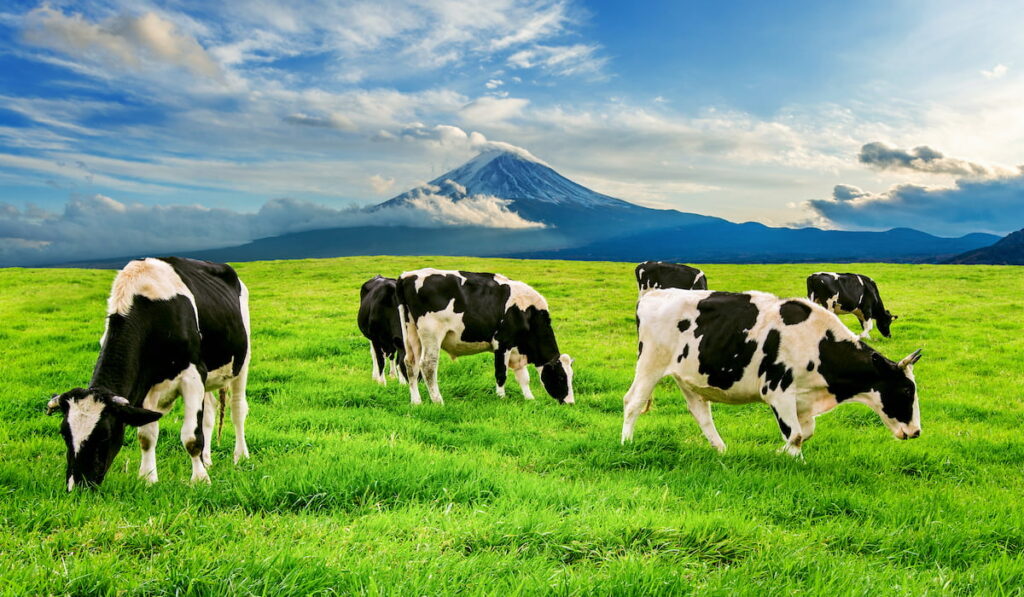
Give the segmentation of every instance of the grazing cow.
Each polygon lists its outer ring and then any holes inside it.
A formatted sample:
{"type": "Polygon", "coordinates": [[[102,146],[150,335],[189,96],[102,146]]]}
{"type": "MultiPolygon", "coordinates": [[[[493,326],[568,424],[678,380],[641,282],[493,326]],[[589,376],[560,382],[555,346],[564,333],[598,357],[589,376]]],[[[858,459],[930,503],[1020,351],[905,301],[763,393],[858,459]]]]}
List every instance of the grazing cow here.
{"type": "Polygon", "coordinates": [[[559,351],[545,299],[528,285],[497,274],[439,270],[429,268],[402,273],[398,281],[399,314],[402,320],[411,403],[421,404],[417,380],[421,371],[431,399],[434,403],[444,403],[437,385],[437,366],[440,349],[444,349],[452,358],[483,352],[493,352],[498,395],[504,397],[507,369],[512,369],[525,397],[533,400],[529,385],[528,363],[536,367],[544,387],[552,397],[563,403],[574,403],[572,359],[559,351]]]}
{"type": "Polygon", "coordinates": [[[805,299],[783,299],[761,292],[733,293],[668,289],[649,291],[638,302],[639,334],[642,347],[632,385],[624,398],[623,443],[632,439],[635,420],[648,406],[656,383],[665,376],[672,376],[685,397],[689,409],[712,446],[721,451],[726,448],[713,423],[709,402],[738,404],[762,401],[771,405],[786,443],[780,450],[798,457],[802,444],[814,434],[815,417],[844,402],[860,402],[872,408],[898,439],[917,438],[921,432],[919,407],[913,369],[922,351],[917,351],[895,364],[861,341],[831,313],[805,299]]]}
{"type": "Polygon", "coordinates": [[[636,265],[635,274],[640,294],[648,290],[660,288],[675,288],[687,290],[704,290],[708,289],[707,280],[703,271],[687,265],[654,261],[647,261],[636,265]]]}
{"type": "Polygon", "coordinates": [[[358,314],[358,327],[365,337],[370,340],[370,349],[373,362],[373,379],[382,385],[386,385],[385,363],[389,364],[391,376],[397,376],[401,382],[405,383],[405,353],[401,322],[399,317],[396,290],[396,279],[383,277],[378,275],[363,284],[360,291],[360,308],[358,314]]]}
{"type": "Polygon", "coordinates": [[[862,329],[861,338],[867,339],[873,326],[872,321],[877,322],[879,332],[885,337],[890,337],[890,328],[892,321],[898,318],[885,309],[876,284],[871,278],[859,274],[845,273],[818,272],[807,277],[807,295],[810,300],[837,314],[854,314],[861,323],[862,329]]]}
{"type": "Polygon", "coordinates": [[[245,392],[250,355],[250,328],[247,289],[230,266],[222,264],[173,257],[130,261],[115,277],[108,302],[106,326],[89,388],[77,388],[53,397],[47,405],[47,415],[59,410],[63,416],[61,431],[67,446],[66,486],[69,492],[77,485],[99,486],[122,445],[126,425],[136,426],[141,450],[140,477],[151,483],[158,481],[155,454],[159,430],[158,419],[170,410],[179,394],[184,401],[184,418],[180,438],[192,461],[192,480],[209,482],[210,442],[217,406],[212,392],[219,390],[222,410],[227,389],[232,395],[231,413],[235,431],[235,462],[249,456],[243,426],[248,410],[245,392]]]}

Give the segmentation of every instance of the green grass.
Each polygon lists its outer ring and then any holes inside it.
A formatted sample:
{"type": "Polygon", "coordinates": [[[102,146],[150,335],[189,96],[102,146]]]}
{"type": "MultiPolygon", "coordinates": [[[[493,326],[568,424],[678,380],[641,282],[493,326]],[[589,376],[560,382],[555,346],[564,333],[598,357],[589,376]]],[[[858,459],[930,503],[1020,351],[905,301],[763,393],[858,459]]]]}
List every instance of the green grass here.
{"type": "Polygon", "coordinates": [[[873,345],[892,359],[925,348],[916,372],[922,404],[923,438],[897,442],[868,408],[850,404],[822,417],[802,463],[774,453],[782,440],[767,406],[715,407],[716,422],[730,450],[722,456],[710,449],[671,383],[659,385],[654,409],[638,422],[635,444],[620,447],[621,399],[631,380],[636,356],[632,265],[449,258],[354,258],[239,264],[238,271],[251,289],[254,354],[250,377],[249,462],[233,467],[230,423],[213,451],[212,486],[190,487],[190,463],[179,442],[180,406],[165,418],[158,454],[161,482],[146,488],[135,477],[139,455],[133,431],[100,492],[64,493],[64,449],[56,419],[43,416],[49,394],[88,384],[113,271],[0,269],[0,594],[537,594],[826,594],[830,595],[1021,594],[1024,586],[1024,515],[1019,500],[1024,482],[1024,333],[1024,275],[1013,267],[864,265],[706,265],[712,288],[802,295],[807,273],[833,267],[872,274],[898,319],[892,339],[873,339],[873,345]],[[377,272],[390,275],[424,265],[499,272],[531,284],[548,298],[562,350],[576,357],[576,407],[559,406],[534,382],[535,402],[525,402],[512,382],[506,400],[494,395],[492,360],[484,355],[442,362],[439,379],[447,405],[410,407],[407,388],[391,383],[384,389],[371,382],[369,351],[355,324],[360,283],[377,272]]]}

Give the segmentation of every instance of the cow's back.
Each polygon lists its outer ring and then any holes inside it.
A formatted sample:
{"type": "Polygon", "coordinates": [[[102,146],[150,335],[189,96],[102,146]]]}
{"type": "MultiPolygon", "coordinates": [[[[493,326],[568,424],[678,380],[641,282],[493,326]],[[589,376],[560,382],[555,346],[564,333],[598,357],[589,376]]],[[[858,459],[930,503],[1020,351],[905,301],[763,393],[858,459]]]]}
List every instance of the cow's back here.
{"type": "Polygon", "coordinates": [[[782,299],[762,292],[734,293],[664,289],[647,292],[638,303],[639,332],[644,354],[664,365],[664,375],[672,375],[708,399],[725,402],[750,402],[761,398],[769,391],[784,390],[793,384],[821,384],[820,376],[812,379],[818,360],[818,344],[828,331],[837,338],[856,339],[834,314],[805,299],[793,298],[782,299]]]}
{"type": "Polygon", "coordinates": [[[508,280],[497,274],[428,269],[403,272],[398,281],[398,301],[415,323],[428,314],[441,312],[451,309],[454,314],[461,315],[461,321],[464,326],[461,339],[467,342],[490,342],[500,325],[511,291],[508,280]]]}
{"type": "Polygon", "coordinates": [[[242,311],[241,297],[244,287],[237,274],[229,265],[177,257],[159,258],[170,265],[192,293],[196,307],[201,335],[201,349],[203,361],[210,371],[232,363],[233,374],[238,374],[244,362],[249,346],[248,333],[242,311]]]}

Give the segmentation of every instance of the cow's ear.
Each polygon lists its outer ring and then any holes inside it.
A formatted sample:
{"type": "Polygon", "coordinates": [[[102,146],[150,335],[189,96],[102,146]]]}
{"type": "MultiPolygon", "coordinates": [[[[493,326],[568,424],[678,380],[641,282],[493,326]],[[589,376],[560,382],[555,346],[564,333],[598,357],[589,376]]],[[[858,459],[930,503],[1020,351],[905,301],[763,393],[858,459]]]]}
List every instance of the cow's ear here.
{"type": "Polygon", "coordinates": [[[887,373],[891,374],[895,369],[895,365],[881,354],[877,352],[872,352],[872,362],[876,370],[883,373],[887,373]]]}
{"type": "Polygon", "coordinates": [[[161,417],[163,413],[147,409],[122,404],[119,402],[114,402],[110,409],[113,415],[121,422],[127,425],[137,427],[157,421],[161,417]]]}
{"type": "Polygon", "coordinates": [[[891,319],[892,320],[896,320],[900,316],[889,313],[888,314],[891,319]]]}
{"type": "Polygon", "coordinates": [[[46,415],[49,416],[55,412],[60,409],[59,394],[54,394],[48,402],[46,409],[46,415]]]}
{"type": "Polygon", "coordinates": [[[921,358],[922,350],[924,349],[918,349],[903,359],[898,363],[899,369],[906,369],[913,366],[921,358]]]}

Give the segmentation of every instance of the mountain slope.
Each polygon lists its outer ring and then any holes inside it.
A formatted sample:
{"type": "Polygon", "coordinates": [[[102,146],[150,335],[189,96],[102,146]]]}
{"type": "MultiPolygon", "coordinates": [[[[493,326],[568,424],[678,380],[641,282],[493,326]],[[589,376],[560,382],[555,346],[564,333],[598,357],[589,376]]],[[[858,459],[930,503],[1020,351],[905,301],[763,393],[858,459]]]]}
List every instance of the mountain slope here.
{"type": "Polygon", "coordinates": [[[1024,265],[1024,228],[1008,235],[991,245],[963,253],[950,259],[945,263],[960,264],[983,264],[1006,265],[1024,265]]]}

